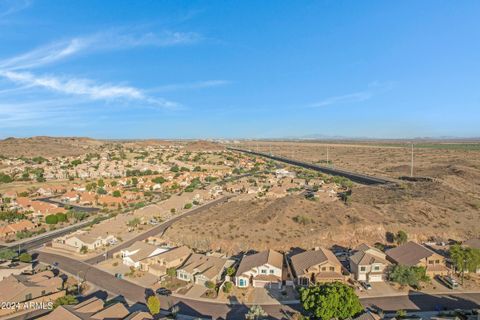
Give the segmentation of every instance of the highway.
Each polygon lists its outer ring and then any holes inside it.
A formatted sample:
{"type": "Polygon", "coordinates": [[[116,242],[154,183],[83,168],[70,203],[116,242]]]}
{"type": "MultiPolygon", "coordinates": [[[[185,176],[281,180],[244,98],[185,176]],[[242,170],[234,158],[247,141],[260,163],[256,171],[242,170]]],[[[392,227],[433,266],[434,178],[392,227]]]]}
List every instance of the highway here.
{"type": "Polygon", "coordinates": [[[300,161],[284,157],[266,153],[252,151],[252,150],[241,149],[239,148],[227,147],[228,150],[230,150],[268,158],[277,161],[313,170],[321,172],[329,175],[345,177],[349,179],[354,182],[365,185],[369,185],[388,184],[395,183],[395,181],[383,178],[366,175],[344,170],[336,169],[328,167],[300,161]]]}

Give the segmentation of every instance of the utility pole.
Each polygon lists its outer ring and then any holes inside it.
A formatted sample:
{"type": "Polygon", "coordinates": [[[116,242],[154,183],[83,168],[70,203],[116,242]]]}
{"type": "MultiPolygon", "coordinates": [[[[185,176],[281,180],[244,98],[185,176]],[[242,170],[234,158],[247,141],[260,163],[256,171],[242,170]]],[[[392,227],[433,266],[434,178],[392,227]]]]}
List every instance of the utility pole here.
{"type": "Polygon", "coordinates": [[[411,165],[410,176],[413,177],[413,172],[414,168],[413,170],[414,164],[414,145],[412,142],[411,147],[411,165]]]}
{"type": "Polygon", "coordinates": [[[329,164],[329,146],[327,145],[326,160],[327,167],[329,164]]]}

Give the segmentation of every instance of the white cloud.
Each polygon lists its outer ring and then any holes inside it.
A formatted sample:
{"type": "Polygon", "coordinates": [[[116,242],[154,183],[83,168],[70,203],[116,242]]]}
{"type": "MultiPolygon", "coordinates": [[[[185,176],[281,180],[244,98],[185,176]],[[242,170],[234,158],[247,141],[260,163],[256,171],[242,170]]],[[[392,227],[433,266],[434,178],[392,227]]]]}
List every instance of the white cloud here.
{"type": "Polygon", "coordinates": [[[0,18],[2,18],[10,15],[27,8],[31,5],[31,1],[27,0],[1,0],[0,3],[0,18]]]}
{"type": "Polygon", "coordinates": [[[154,33],[123,33],[119,30],[111,30],[94,34],[87,36],[74,38],[69,40],[59,41],[46,46],[41,47],[9,59],[0,60],[0,68],[11,70],[29,69],[44,66],[62,60],[75,55],[98,51],[115,50],[145,46],[165,47],[170,46],[189,44],[199,41],[202,37],[195,33],[186,33],[180,32],[164,31],[158,34],[154,33]]]}
{"type": "Polygon", "coordinates": [[[318,102],[314,103],[309,106],[314,107],[323,107],[338,104],[343,104],[347,103],[360,102],[368,100],[373,97],[373,93],[366,91],[364,92],[360,92],[337,96],[330,97],[318,102]]]}
{"type": "Polygon", "coordinates": [[[142,101],[149,104],[169,108],[173,108],[179,105],[177,103],[168,101],[163,99],[159,99],[146,96],[142,91],[134,87],[105,84],[97,84],[90,80],[73,78],[59,78],[52,76],[36,76],[28,72],[4,71],[0,70],[0,76],[8,79],[13,82],[25,85],[40,87],[53,91],[66,94],[84,96],[94,100],[113,100],[122,99],[142,101]]]}

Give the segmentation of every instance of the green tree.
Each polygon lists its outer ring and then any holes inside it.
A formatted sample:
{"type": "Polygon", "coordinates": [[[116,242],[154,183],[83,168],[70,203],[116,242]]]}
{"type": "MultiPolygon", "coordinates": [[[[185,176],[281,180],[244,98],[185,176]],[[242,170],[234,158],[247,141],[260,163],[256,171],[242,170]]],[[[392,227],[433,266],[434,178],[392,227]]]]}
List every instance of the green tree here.
{"type": "Polygon", "coordinates": [[[115,197],[121,197],[121,192],[118,190],[114,190],[116,191],[113,191],[112,195],[115,197]]]}
{"type": "Polygon", "coordinates": [[[55,215],[48,215],[47,217],[46,215],[45,222],[48,224],[57,224],[58,222],[58,217],[55,215]]]}
{"type": "Polygon", "coordinates": [[[97,182],[98,187],[99,187],[103,188],[105,185],[105,183],[103,179],[99,179],[97,182]]]}
{"type": "Polygon", "coordinates": [[[226,274],[231,277],[235,275],[236,271],[237,270],[233,267],[228,267],[226,270],[226,274]]]}
{"type": "Polygon", "coordinates": [[[166,273],[170,278],[174,278],[176,276],[176,272],[177,272],[176,268],[172,268],[174,267],[170,268],[167,268],[166,273]]]}
{"type": "Polygon", "coordinates": [[[3,260],[11,260],[17,256],[17,253],[11,249],[7,248],[5,248],[0,250],[0,259],[3,260]]]}
{"type": "Polygon", "coordinates": [[[229,292],[231,291],[233,286],[232,282],[225,282],[223,286],[223,292],[227,293],[231,293],[229,292]]]}
{"type": "Polygon", "coordinates": [[[67,215],[63,213],[57,213],[56,215],[58,223],[59,222],[63,222],[67,221],[67,215]]]}
{"type": "Polygon", "coordinates": [[[262,307],[258,305],[254,305],[250,307],[248,312],[245,317],[246,317],[247,320],[257,320],[264,319],[269,316],[268,315],[262,308],[262,307]]]}
{"type": "Polygon", "coordinates": [[[117,186],[118,185],[117,181],[111,181],[110,186],[113,187],[117,186]]]}
{"type": "Polygon", "coordinates": [[[462,246],[458,244],[454,244],[456,245],[451,246],[449,252],[450,258],[455,268],[459,272],[463,272],[467,271],[472,272],[476,272],[477,269],[480,268],[480,250],[472,248],[462,246]]]}
{"type": "Polygon", "coordinates": [[[58,306],[65,305],[73,305],[78,303],[78,300],[72,295],[67,295],[58,298],[54,301],[53,308],[57,308],[58,306]]]}
{"type": "Polygon", "coordinates": [[[398,283],[402,285],[408,285],[415,288],[419,288],[421,282],[429,281],[429,277],[426,275],[426,271],[425,267],[412,266],[394,265],[389,274],[389,280],[398,283]]]}
{"type": "Polygon", "coordinates": [[[215,283],[211,281],[207,281],[206,280],[205,285],[208,289],[214,289],[215,287],[215,283]]]}
{"type": "Polygon", "coordinates": [[[395,236],[395,240],[398,245],[401,245],[407,242],[408,240],[408,236],[406,232],[402,230],[399,230],[395,236]]]}
{"type": "Polygon", "coordinates": [[[300,300],[304,310],[312,316],[316,318],[325,319],[345,319],[356,315],[363,311],[363,308],[353,289],[347,285],[339,282],[332,282],[300,289],[300,300]]]}
{"type": "Polygon", "coordinates": [[[26,263],[28,263],[32,262],[32,256],[29,254],[25,252],[19,255],[19,261],[26,263]]]}
{"type": "Polygon", "coordinates": [[[160,302],[157,296],[153,295],[147,298],[147,306],[149,310],[151,315],[154,316],[160,313],[160,306],[161,308],[160,302]]]}
{"type": "Polygon", "coordinates": [[[83,245],[80,250],[80,253],[85,254],[88,252],[88,247],[84,245],[83,245]]]}

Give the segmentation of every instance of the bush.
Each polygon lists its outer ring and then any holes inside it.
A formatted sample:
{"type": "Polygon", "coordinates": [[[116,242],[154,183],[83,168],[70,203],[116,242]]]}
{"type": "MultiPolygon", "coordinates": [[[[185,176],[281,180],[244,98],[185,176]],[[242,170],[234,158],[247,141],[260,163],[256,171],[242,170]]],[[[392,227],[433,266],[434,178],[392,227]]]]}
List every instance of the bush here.
{"type": "Polygon", "coordinates": [[[186,205],[185,203],[184,209],[191,209],[193,205],[191,204],[193,203],[187,203],[186,205]]]}
{"type": "Polygon", "coordinates": [[[395,265],[389,274],[389,280],[397,283],[401,285],[408,285],[414,288],[420,288],[420,282],[424,282],[429,281],[429,277],[426,274],[426,270],[424,267],[410,266],[395,265]]]}
{"type": "Polygon", "coordinates": [[[29,263],[32,262],[32,256],[29,254],[25,252],[21,254],[20,253],[19,260],[20,261],[25,263],[29,263]]]}
{"type": "Polygon", "coordinates": [[[63,213],[57,213],[56,215],[58,223],[59,222],[63,222],[67,221],[67,215],[63,213]]]}
{"type": "Polygon", "coordinates": [[[47,217],[46,215],[45,222],[48,224],[57,224],[58,222],[58,217],[55,215],[48,215],[47,217]]]}
{"type": "Polygon", "coordinates": [[[78,300],[72,295],[67,295],[58,298],[54,301],[53,308],[55,308],[62,305],[73,305],[78,303],[78,300]]]}
{"type": "Polygon", "coordinates": [[[207,281],[206,280],[205,285],[208,289],[214,289],[215,287],[215,283],[214,283],[211,281],[207,281]]]}
{"type": "Polygon", "coordinates": [[[230,293],[232,289],[233,285],[232,282],[225,282],[223,286],[223,292],[228,293],[230,293]]]}
{"type": "Polygon", "coordinates": [[[151,296],[149,296],[147,300],[147,306],[149,310],[151,315],[154,316],[160,313],[160,302],[157,296],[153,295],[151,296]]]}
{"type": "Polygon", "coordinates": [[[402,230],[399,230],[395,236],[395,242],[399,245],[406,243],[408,239],[408,236],[406,232],[402,230]]]}
{"type": "Polygon", "coordinates": [[[310,218],[305,216],[300,215],[296,215],[298,216],[293,217],[293,221],[300,224],[305,225],[312,223],[314,221],[310,218]]]}
{"type": "Polygon", "coordinates": [[[121,192],[118,190],[114,190],[116,191],[113,191],[112,195],[114,196],[112,197],[121,197],[121,192]]]}

